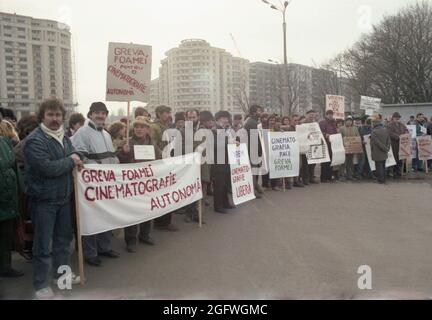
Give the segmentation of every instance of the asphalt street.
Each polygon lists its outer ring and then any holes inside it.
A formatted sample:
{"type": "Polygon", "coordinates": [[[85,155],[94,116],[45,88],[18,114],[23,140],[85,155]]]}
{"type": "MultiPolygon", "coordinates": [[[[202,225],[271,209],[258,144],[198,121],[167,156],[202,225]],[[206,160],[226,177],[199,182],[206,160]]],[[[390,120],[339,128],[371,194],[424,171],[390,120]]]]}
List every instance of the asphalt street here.
{"type": "MultiPolygon", "coordinates": [[[[153,231],[153,236],[157,243],[155,247],[140,245],[138,252],[134,254],[127,253],[121,235],[116,231],[115,249],[122,254],[118,260],[103,260],[103,268],[85,267],[87,282],[84,287],[74,286],[71,292],[55,291],[64,299],[428,299],[432,297],[432,215],[430,203],[432,189],[430,177],[392,182],[385,186],[370,182],[356,182],[315,185],[302,189],[297,188],[284,192],[268,191],[263,198],[240,206],[227,215],[213,213],[210,207],[205,207],[204,218],[206,223],[201,229],[195,224],[185,224],[183,216],[175,215],[175,221],[182,231],[176,233],[153,231]],[[357,285],[360,275],[356,272],[362,264],[372,268],[372,290],[360,290],[357,285]]],[[[14,256],[14,267],[25,271],[25,277],[15,280],[0,279],[0,294],[2,299],[32,299],[31,264],[25,262],[18,256],[14,256]]]]}

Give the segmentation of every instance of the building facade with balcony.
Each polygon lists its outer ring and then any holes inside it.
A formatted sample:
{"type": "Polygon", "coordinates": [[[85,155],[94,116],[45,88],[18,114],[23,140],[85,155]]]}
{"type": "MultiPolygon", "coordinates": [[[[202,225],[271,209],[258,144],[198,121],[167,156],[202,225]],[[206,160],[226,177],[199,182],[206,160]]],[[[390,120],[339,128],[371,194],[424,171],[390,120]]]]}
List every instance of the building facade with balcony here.
{"type": "Polygon", "coordinates": [[[47,97],[54,96],[63,100],[68,112],[72,112],[75,106],[74,91],[74,81],[73,72],[70,28],[66,25],[50,20],[35,19],[30,17],[0,12],[0,104],[15,111],[18,117],[37,111],[38,105],[47,97]]]}

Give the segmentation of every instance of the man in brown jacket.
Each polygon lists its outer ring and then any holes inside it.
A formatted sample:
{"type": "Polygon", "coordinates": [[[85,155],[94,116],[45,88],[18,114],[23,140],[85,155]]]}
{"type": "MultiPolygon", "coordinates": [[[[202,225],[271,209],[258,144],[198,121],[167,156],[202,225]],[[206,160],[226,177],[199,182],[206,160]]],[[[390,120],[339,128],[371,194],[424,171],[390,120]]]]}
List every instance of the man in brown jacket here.
{"type": "Polygon", "coordinates": [[[388,124],[388,128],[391,140],[391,144],[394,155],[397,165],[394,167],[393,172],[395,178],[401,177],[402,162],[399,158],[399,152],[400,136],[409,132],[405,124],[400,121],[401,115],[397,112],[392,115],[392,121],[388,124]]]}

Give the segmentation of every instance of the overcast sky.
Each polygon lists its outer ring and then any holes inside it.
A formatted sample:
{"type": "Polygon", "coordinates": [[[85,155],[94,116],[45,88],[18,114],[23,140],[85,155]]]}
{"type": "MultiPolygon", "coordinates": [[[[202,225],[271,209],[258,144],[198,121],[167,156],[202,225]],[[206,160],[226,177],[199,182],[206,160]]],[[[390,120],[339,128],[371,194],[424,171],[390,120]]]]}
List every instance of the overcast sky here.
{"type": "MultiPolygon", "coordinates": [[[[108,42],[131,42],[153,46],[153,78],[157,77],[160,61],[169,49],[178,46],[181,40],[192,38],[206,39],[213,46],[223,48],[236,56],[240,55],[229,34],[234,34],[242,57],[252,61],[283,60],[282,31],[282,14],[271,9],[259,0],[115,0],[0,0],[0,11],[65,22],[71,26],[75,56],[77,80],[77,89],[76,96],[82,112],[87,111],[92,101],[105,101],[106,69],[108,42]]],[[[292,0],[287,12],[288,40],[288,61],[308,65],[319,65],[350,46],[372,25],[380,21],[384,15],[393,13],[416,0],[292,0]]],[[[110,109],[116,110],[125,104],[108,103],[110,109]]],[[[273,0],[275,4],[280,0],[273,0]]]]}

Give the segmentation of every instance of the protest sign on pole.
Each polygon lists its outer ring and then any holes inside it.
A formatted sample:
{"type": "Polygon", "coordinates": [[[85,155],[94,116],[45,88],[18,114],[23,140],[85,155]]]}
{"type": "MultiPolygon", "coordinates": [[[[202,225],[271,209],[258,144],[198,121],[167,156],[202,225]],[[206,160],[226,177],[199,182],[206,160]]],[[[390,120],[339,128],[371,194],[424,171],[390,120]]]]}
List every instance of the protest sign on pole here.
{"type": "Polygon", "coordinates": [[[378,98],[369,97],[365,96],[361,96],[360,108],[361,110],[365,110],[366,114],[367,115],[371,115],[375,112],[379,112],[382,100],[378,98]]]}
{"type": "Polygon", "coordinates": [[[327,144],[323,136],[320,128],[318,123],[306,123],[308,124],[303,124],[296,127],[297,132],[300,146],[300,152],[307,155],[308,164],[317,164],[331,162],[328,150],[327,144]]]}
{"type": "Polygon", "coordinates": [[[83,247],[82,243],[81,222],[80,212],[79,199],[80,199],[78,195],[79,194],[78,185],[78,173],[76,169],[73,171],[74,179],[75,209],[77,229],[77,235],[78,255],[79,270],[80,278],[80,285],[83,286],[85,285],[84,260],[83,247]]]}
{"type": "Polygon", "coordinates": [[[300,164],[300,158],[299,145],[297,136],[298,136],[296,132],[272,132],[268,134],[269,154],[269,161],[270,179],[286,178],[299,176],[300,164]]]}
{"type": "Polygon", "coordinates": [[[417,137],[418,153],[418,159],[422,161],[432,160],[432,137],[430,136],[423,136],[421,137],[417,137]]]}
{"type": "Polygon", "coordinates": [[[143,163],[111,165],[88,165],[77,175],[77,191],[76,196],[79,200],[77,209],[80,213],[80,228],[82,235],[93,235],[108,231],[127,227],[155,219],[197,201],[202,198],[200,161],[196,160],[201,156],[196,153],[179,157],[143,163]]]}
{"type": "Polygon", "coordinates": [[[260,142],[262,153],[262,161],[260,169],[260,174],[263,175],[268,174],[269,170],[269,167],[267,159],[267,147],[268,147],[265,142],[267,140],[263,137],[265,136],[265,132],[264,131],[261,123],[259,123],[257,129],[258,127],[259,144],[260,142]]]}
{"type": "Polygon", "coordinates": [[[235,144],[228,144],[228,157],[230,165],[231,175],[231,179],[233,199],[234,205],[238,205],[255,199],[254,187],[253,180],[252,169],[250,163],[247,146],[246,144],[241,144],[238,146],[235,144]]]}
{"type": "Polygon", "coordinates": [[[326,111],[331,110],[334,112],[334,119],[345,119],[345,98],[344,96],[332,95],[326,95],[326,111]]]}
{"type": "Polygon", "coordinates": [[[129,141],[130,115],[130,101],[148,102],[150,98],[151,68],[152,66],[152,46],[124,43],[118,43],[110,42],[108,50],[107,79],[106,88],[106,101],[127,102],[127,141],[129,141]]]}
{"type": "Polygon", "coordinates": [[[332,161],[331,165],[332,167],[344,164],[346,160],[346,152],[344,146],[343,140],[341,134],[337,134],[333,135],[330,135],[329,139],[331,144],[332,154],[332,161]]]}
{"type": "Polygon", "coordinates": [[[122,43],[116,43],[110,42],[109,46],[107,76],[107,80],[106,101],[128,102],[135,101],[148,102],[150,91],[152,56],[152,46],[122,43]]]}
{"type": "Polygon", "coordinates": [[[404,134],[400,136],[399,151],[399,159],[402,160],[406,160],[411,159],[412,152],[411,151],[412,143],[412,139],[411,134],[404,134]]]}
{"type": "MultiPolygon", "coordinates": [[[[372,156],[371,145],[370,135],[365,135],[364,138],[366,142],[366,153],[367,157],[371,170],[372,171],[376,171],[376,168],[375,161],[372,160],[372,156]]],[[[391,146],[388,154],[388,158],[387,158],[385,167],[387,168],[392,167],[397,165],[392,148],[391,146]]]]}
{"type": "Polygon", "coordinates": [[[343,138],[344,147],[345,147],[346,154],[362,154],[363,152],[363,147],[362,138],[359,136],[355,137],[347,137],[343,138]]]}

